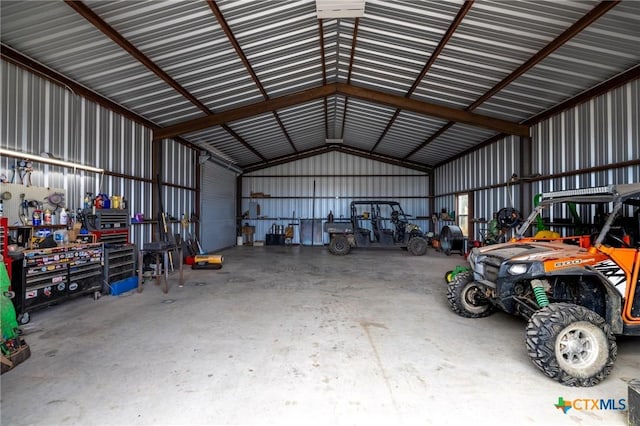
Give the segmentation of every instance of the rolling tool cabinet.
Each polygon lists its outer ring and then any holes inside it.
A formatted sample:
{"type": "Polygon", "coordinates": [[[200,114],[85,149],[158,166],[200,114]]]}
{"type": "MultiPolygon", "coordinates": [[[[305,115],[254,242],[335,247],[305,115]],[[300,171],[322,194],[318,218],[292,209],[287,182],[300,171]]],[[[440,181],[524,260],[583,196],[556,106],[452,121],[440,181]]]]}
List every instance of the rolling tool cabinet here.
{"type": "Polygon", "coordinates": [[[23,260],[14,262],[12,288],[15,293],[14,302],[19,322],[25,325],[30,319],[30,312],[54,304],[60,303],[80,295],[93,293],[94,300],[100,296],[103,284],[103,243],[88,243],[86,244],[73,244],[49,248],[34,249],[23,251],[23,260]]]}
{"type": "Polygon", "coordinates": [[[129,242],[129,235],[130,221],[128,209],[96,209],[94,214],[90,209],[85,209],[84,214],[86,221],[85,225],[89,231],[96,236],[96,241],[112,244],[121,244],[129,242]]]}
{"type": "Polygon", "coordinates": [[[85,224],[87,228],[96,238],[96,242],[104,242],[104,280],[102,294],[118,295],[134,288],[137,283],[136,276],[136,269],[137,251],[135,246],[129,242],[130,234],[130,221],[128,209],[97,209],[93,212],[86,209],[84,213],[86,219],[85,224]]]}

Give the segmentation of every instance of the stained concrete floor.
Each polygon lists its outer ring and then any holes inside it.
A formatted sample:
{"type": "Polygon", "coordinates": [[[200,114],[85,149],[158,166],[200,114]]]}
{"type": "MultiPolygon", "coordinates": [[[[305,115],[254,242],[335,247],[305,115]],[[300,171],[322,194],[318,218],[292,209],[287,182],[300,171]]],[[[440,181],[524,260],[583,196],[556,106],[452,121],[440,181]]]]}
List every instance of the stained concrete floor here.
{"type": "Polygon", "coordinates": [[[523,340],[524,321],[499,313],[483,319],[464,319],[453,314],[447,306],[443,274],[464,259],[431,251],[424,257],[414,257],[402,251],[361,251],[337,258],[320,247],[237,247],[223,251],[226,263],[220,271],[186,271],[186,284],[181,289],[172,275],[170,292],[165,295],[150,281],[142,292],[94,299],[86,297],[35,312],[23,331],[33,354],[28,361],[2,376],[1,425],[445,425],[449,424],[534,425],[627,425],[627,411],[570,410],[565,414],[554,407],[558,400],[627,398],[627,382],[640,374],[640,339],[619,339],[619,355],[612,375],[594,388],[567,388],[545,377],[528,359],[523,340]]]}

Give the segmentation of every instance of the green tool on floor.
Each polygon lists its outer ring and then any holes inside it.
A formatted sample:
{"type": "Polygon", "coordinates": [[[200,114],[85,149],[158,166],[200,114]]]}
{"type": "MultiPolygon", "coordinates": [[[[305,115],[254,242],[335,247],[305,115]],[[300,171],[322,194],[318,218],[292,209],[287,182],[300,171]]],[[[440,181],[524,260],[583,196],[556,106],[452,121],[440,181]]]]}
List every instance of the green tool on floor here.
{"type": "Polygon", "coordinates": [[[11,339],[15,339],[18,335],[18,324],[16,318],[16,313],[12,302],[9,296],[10,292],[10,283],[7,271],[4,263],[0,263],[0,301],[1,315],[0,317],[3,343],[2,348],[4,353],[4,342],[11,339]]]}
{"type": "Polygon", "coordinates": [[[457,265],[453,270],[451,270],[446,272],[445,277],[445,281],[448,283],[452,282],[458,274],[464,272],[471,271],[471,268],[464,266],[457,265]]]}
{"type": "Polygon", "coordinates": [[[30,351],[29,347],[19,335],[19,330],[16,318],[16,312],[10,297],[10,280],[4,263],[0,261],[0,326],[2,334],[2,338],[0,342],[1,358],[1,372],[4,373],[30,357],[30,351]]]}

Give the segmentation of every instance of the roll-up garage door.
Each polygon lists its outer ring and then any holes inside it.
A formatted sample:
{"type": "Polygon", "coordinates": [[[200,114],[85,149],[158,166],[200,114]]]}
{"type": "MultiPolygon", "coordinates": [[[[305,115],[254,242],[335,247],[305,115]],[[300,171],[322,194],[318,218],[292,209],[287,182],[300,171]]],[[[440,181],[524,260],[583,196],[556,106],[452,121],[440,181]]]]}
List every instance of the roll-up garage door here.
{"type": "Polygon", "coordinates": [[[203,163],[201,174],[201,202],[200,241],[204,251],[209,252],[236,245],[236,203],[235,199],[236,193],[236,173],[220,166],[210,161],[203,163]]]}

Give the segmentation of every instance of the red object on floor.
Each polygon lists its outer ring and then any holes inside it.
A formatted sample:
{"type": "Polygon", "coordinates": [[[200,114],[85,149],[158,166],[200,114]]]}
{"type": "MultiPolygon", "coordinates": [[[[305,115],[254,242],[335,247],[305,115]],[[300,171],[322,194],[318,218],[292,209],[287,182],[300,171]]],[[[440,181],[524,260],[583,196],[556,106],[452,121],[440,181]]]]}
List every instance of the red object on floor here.
{"type": "Polygon", "coordinates": [[[195,263],[194,258],[195,260],[195,256],[186,256],[185,259],[185,264],[188,265],[193,265],[195,263]]]}

